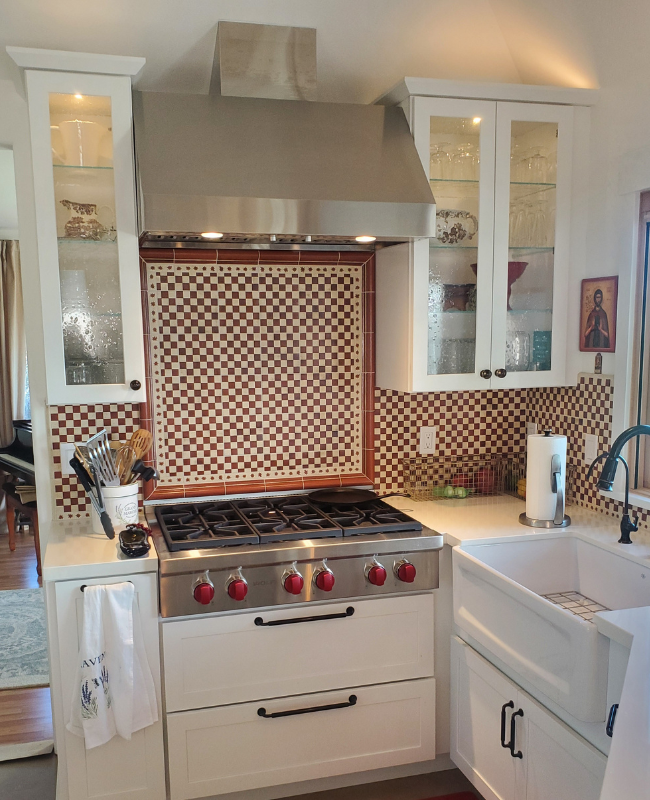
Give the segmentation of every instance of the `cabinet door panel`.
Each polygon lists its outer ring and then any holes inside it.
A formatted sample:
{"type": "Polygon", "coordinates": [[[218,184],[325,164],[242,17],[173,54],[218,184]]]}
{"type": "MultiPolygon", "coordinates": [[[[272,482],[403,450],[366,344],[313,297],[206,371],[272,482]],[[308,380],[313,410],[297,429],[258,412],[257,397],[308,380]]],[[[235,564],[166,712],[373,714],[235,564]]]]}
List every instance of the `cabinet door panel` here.
{"type": "Polygon", "coordinates": [[[524,711],[526,741],[521,743],[526,761],[526,800],[598,800],[602,786],[607,759],[603,755],[527,695],[520,693],[519,705],[524,711]]]}
{"type": "Polygon", "coordinates": [[[169,714],[167,725],[171,800],[183,800],[235,792],[427,760],[435,758],[435,679],[425,679],[243,704],[169,714]],[[289,715],[285,712],[321,706],[336,706],[315,712],[289,715]],[[357,699],[349,705],[351,694],[357,699]],[[268,718],[273,713],[284,716],[268,718]]]}
{"type": "Polygon", "coordinates": [[[490,355],[493,245],[495,115],[496,103],[487,101],[416,97],[414,101],[414,138],[436,202],[437,238],[417,242],[414,251],[413,317],[417,336],[413,350],[414,391],[488,388],[489,384],[479,373],[489,368],[490,355]]]}
{"type": "MultiPolygon", "coordinates": [[[[327,605],[326,613],[344,613],[349,606],[354,607],[354,615],[344,618],[266,627],[254,624],[259,612],[242,613],[162,623],[167,711],[174,711],[376,683],[433,676],[433,597],[430,593],[413,596],[382,598],[327,605]]],[[[266,621],[310,616],[310,608],[303,607],[263,612],[266,621]]]]}
{"type": "Polygon", "coordinates": [[[98,800],[119,796],[120,800],[159,800],[165,793],[165,771],[163,749],[162,706],[160,692],[160,668],[156,574],[104,578],[95,580],[58,582],[55,587],[56,607],[59,635],[60,668],[62,679],[63,717],[66,724],[70,717],[70,704],[74,685],[83,617],[83,595],[80,590],[81,583],[96,584],[118,583],[128,579],[134,583],[140,611],[146,652],[153,676],[158,702],[159,722],[135,733],[130,742],[117,736],[102,746],[86,751],[83,739],[67,731],[56,733],[64,735],[69,791],[69,800],[98,800]]]}
{"type": "Polygon", "coordinates": [[[497,102],[495,195],[494,281],[493,286],[492,351],[492,388],[511,388],[563,384],[565,379],[568,280],[570,263],[573,126],[574,110],[569,107],[497,102]]]}
{"type": "MultiPolygon", "coordinates": [[[[521,761],[512,757],[510,750],[501,746],[501,718],[504,705],[517,702],[517,688],[495,668],[455,637],[452,641],[452,682],[451,687],[452,709],[451,743],[450,754],[453,761],[488,800],[514,800],[518,797],[517,790],[518,777],[521,771],[521,761]]],[[[511,709],[506,709],[506,741],[509,740],[511,709]]]]}

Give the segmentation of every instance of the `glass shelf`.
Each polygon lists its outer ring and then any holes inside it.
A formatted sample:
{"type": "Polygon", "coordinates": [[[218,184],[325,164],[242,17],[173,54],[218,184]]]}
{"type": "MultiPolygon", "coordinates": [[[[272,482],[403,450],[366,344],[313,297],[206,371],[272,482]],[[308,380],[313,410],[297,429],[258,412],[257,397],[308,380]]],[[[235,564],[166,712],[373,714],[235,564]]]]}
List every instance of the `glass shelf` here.
{"type": "Polygon", "coordinates": [[[533,186],[551,188],[556,188],[556,183],[538,182],[531,182],[511,181],[511,186],[533,186]]]}
{"type": "Polygon", "coordinates": [[[542,309],[508,309],[508,315],[518,315],[540,313],[552,313],[552,308],[544,308],[542,309]]]}
{"type": "Polygon", "coordinates": [[[520,254],[531,253],[531,254],[538,253],[546,253],[544,252],[553,253],[554,251],[554,247],[516,247],[512,246],[508,248],[510,252],[515,252],[520,254]]]}
{"type": "Polygon", "coordinates": [[[53,169],[78,170],[94,170],[92,171],[101,170],[114,170],[113,166],[83,166],[75,165],[57,164],[53,164],[53,169]]]}
{"type": "Polygon", "coordinates": [[[451,179],[431,178],[429,183],[438,183],[465,184],[476,185],[480,182],[478,180],[460,179],[451,179]]]}
{"type": "Polygon", "coordinates": [[[73,243],[77,244],[81,243],[85,244],[106,245],[117,245],[117,239],[92,239],[68,237],[58,237],[57,240],[60,243],[73,243]]]}
{"type": "Polygon", "coordinates": [[[430,249],[451,250],[466,250],[464,251],[478,250],[477,246],[456,245],[434,244],[437,240],[432,238],[429,245],[430,249]]]}

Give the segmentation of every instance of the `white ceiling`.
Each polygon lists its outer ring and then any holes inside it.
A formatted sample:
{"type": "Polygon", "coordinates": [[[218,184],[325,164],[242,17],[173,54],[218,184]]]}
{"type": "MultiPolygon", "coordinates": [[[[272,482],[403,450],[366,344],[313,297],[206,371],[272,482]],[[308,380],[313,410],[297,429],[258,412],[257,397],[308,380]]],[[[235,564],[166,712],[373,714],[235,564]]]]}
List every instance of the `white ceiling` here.
{"type": "Polygon", "coordinates": [[[593,86],[597,84],[592,54],[584,43],[583,29],[590,12],[590,0],[355,0],[129,0],[92,3],[87,0],[68,0],[64,3],[47,0],[4,1],[0,3],[0,78],[9,77],[14,69],[3,48],[7,45],[143,56],[148,60],[137,88],[149,90],[205,93],[208,89],[217,23],[220,19],[314,27],[318,30],[319,99],[349,102],[369,102],[406,75],[456,79],[554,84],[572,86],[593,86]]]}

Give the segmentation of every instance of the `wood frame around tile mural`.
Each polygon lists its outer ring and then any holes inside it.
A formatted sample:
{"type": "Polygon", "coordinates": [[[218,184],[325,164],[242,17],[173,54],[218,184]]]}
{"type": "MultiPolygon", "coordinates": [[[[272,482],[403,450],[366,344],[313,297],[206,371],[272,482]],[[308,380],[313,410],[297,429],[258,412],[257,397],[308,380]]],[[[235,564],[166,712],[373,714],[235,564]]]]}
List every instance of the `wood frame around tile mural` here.
{"type": "Polygon", "coordinates": [[[144,483],[144,499],[150,501],[348,486],[374,486],[374,393],[375,265],[372,251],[146,249],[140,251],[147,390],[147,401],[140,406],[140,424],[155,436],[148,462],[160,471],[160,481],[144,483]]]}

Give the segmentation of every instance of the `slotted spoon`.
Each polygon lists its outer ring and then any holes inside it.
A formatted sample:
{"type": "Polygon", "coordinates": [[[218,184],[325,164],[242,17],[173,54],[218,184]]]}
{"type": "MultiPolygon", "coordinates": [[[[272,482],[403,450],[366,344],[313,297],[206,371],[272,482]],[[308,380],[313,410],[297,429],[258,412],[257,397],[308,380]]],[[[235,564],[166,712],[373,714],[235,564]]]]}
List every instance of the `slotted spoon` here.
{"type": "Polygon", "coordinates": [[[153,442],[153,435],[148,430],[142,429],[138,429],[133,433],[129,442],[129,446],[135,451],[137,459],[142,459],[149,450],[153,442]]]}

